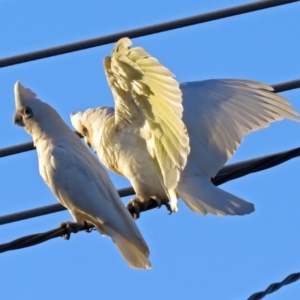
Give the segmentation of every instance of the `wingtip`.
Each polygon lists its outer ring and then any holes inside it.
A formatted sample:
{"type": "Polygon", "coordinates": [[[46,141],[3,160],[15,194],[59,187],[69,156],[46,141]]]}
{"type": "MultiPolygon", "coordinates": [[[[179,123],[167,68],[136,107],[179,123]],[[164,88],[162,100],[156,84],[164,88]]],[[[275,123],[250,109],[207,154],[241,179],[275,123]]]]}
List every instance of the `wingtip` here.
{"type": "Polygon", "coordinates": [[[123,49],[128,49],[130,48],[132,44],[131,40],[127,37],[122,37],[124,38],[119,39],[115,45],[115,46],[112,52],[115,53],[113,52],[118,52],[123,49]]]}

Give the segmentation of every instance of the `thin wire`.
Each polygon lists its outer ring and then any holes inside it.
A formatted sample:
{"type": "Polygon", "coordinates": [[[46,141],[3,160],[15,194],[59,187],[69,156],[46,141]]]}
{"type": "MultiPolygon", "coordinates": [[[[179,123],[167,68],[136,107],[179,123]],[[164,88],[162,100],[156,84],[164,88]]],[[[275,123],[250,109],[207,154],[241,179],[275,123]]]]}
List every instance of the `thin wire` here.
{"type": "Polygon", "coordinates": [[[0,59],[0,68],[13,65],[36,60],[82,50],[107,44],[116,42],[118,40],[123,37],[135,38],[180,28],[207,22],[220,19],[251,12],[296,2],[299,0],[270,0],[268,1],[257,1],[242,5],[202,14],[153,25],[126,31],[121,32],[100,37],[77,42],[40,50],[5,58],[0,59]]]}
{"type": "MultiPolygon", "coordinates": [[[[0,158],[3,157],[21,153],[33,150],[35,150],[35,146],[34,146],[33,142],[28,142],[24,143],[7,147],[0,149],[0,158]]],[[[83,136],[79,133],[75,131],[76,134],[81,138],[83,138],[83,136]]]]}
{"type": "Polygon", "coordinates": [[[274,93],[278,93],[294,89],[300,88],[300,79],[295,79],[297,80],[294,80],[286,82],[273,85],[272,86],[274,89],[274,93]]]}
{"type": "Polygon", "coordinates": [[[244,161],[237,163],[231,164],[222,168],[218,173],[215,178],[212,179],[212,182],[216,185],[220,185],[230,180],[233,180],[242,177],[246,175],[264,170],[275,166],[285,162],[289,160],[300,156],[300,147],[293,149],[273,154],[253,159],[244,161]]]}
{"type": "MultiPolygon", "coordinates": [[[[293,158],[300,156],[300,147],[286,151],[265,156],[236,163],[223,167],[212,181],[215,185],[219,185],[231,180],[239,178],[255,172],[261,171],[275,166],[293,158]]],[[[49,214],[62,211],[66,209],[61,204],[57,203],[57,204],[50,205],[3,216],[0,216],[0,225],[2,225],[14,222],[49,214]]],[[[133,195],[134,191],[132,187],[122,189],[118,190],[120,197],[123,197],[133,195]]],[[[157,201],[150,200],[147,204],[144,211],[152,209],[157,207],[157,201]]],[[[128,209],[132,216],[135,212],[135,211],[133,206],[129,206],[128,209]]]]}
{"type": "Polygon", "coordinates": [[[69,239],[71,233],[76,233],[83,230],[90,232],[94,227],[93,225],[85,226],[80,225],[80,224],[68,222],[68,223],[73,225],[72,227],[60,226],[57,228],[46,232],[34,234],[22,237],[7,243],[3,244],[0,245],[0,253],[7,252],[5,251],[15,250],[32,246],[36,245],[57,237],[64,237],[65,239],[69,239]]]}
{"type": "MultiPolygon", "coordinates": [[[[294,149],[266,156],[233,164],[225,167],[219,173],[212,181],[216,184],[224,183],[225,182],[250,173],[259,171],[276,165],[295,157],[300,156],[300,147],[295,149],[294,149]]],[[[71,231],[75,233],[77,232],[86,229],[80,225],[75,223],[75,231],[72,227],[68,232],[67,228],[61,227],[42,233],[34,234],[22,237],[7,243],[0,245],[0,253],[11,250],[14,250],[35,245],[60,236],[69,236],[71,231]]],[[[9,215],[0,217],[0,223],[1,225],[49,213],[63,210],[66,209],[59,204],[49,206],[9,215]],[[50,211],[48,207],[52,207],[50,211]]],[[[277,290],[284,285],[291,283],[299,279],[299,273],[295,273],[287,277],[284,281],[270,285],[265,291],[254,294],[247,300],[258,300],[263,298],[264,296],[277,290]]],[[[132,188],[128,188],[119,190],[119,196],[126,196],[130,195],[134,192],[132,188]]],[[[157,206],[155,201],[152,202],[150,201],[146,209],[147,210],[153,208],[157,206]],[[155,206],[151,207],[154,202],[155,206]]],[[[134,212],[129,209],[130,213],[133,214],[134,212]]],[[[89,226],[89,228],[93,228],[93,226],[89,226]]]]}
{"type": "MultiPolygon", "coordinates": [[[[0,244],[0,253],[7,252],[5,251],[15,250],[28,247],[33,246],[54,238],[59,237],[64,237],[69,240],[70,233],[76,233],[80,231],[89,229],[90,230],[95,227],[91,226],[85,227],[75,223],[71,223],[74,225],[68,229],[61,226],[57,228],[43,233],[39,233],[26,236],[20,238],[4,244],[0,244]]],[[[271,284],[266,290],[256,293],[250,296],[247,300],[259,300],[263,299],[267,295],[275,292],[284,286],[295,282],[300,279],[300,272],[294,273],[286,277],[283,281],[271,284]]]]}
{"type": "MultiPolygon", "coordinates": [[[[0,158],[3,157],[20,153],[30,151],[35,149],[33,142],[29,142],[21,144],[11,146],[4,148],[0,149],[0,158]]],[[[279,93],[277,92],[282,92],[294,89],[300,88],[300,79],[296,79],[296,80],[286,82],[273,85],[272,87],[274,88],[274,92],[279,93]]],[[[81,137],[79,133],[75,133],[77,134],[81,137]]]]}
{"type": "MultiPolygon", "coordinates": [[[[6,58],[0,60],[0,67],[3,67],[63,54],[115,42],[120,38],[124,36],[132,38],[151,34],[206,22],[240,14],[272,7],[289,3],[298,2],[298,0],[277,0],[270,1],[257,2],[191,17],[137,29],[79,42],[37,51],[6,58]]],[[[230,180],[237,178],[272,167],[292,158],[300,156],[300,148],[296,148],[291,150],[263,157],[234,164],[224,167],[212,181],[214,184],[218,185],[230,180]]],[[[69,231],[61,227],[45,232],[22,237],[11,242],[0,245],[0,253],[11,250],[23,248],[35,245],[60,236],[68,235],[86,229],[78,224],[78,229],[69,231]]],[[[25,219],[65,210],[65,208],[59,204],[34,209],[32,210],[0,217],[0,225],[25,219]],[[19,214],[19,219],[15,218],[19,214]],[[20,219],[21,214],[24,216],[20,219]]],[[[285,285],[290,284],[300,279],[300,273],[293,273],[280,282],[271,284],[265,291],[256,293],[249,297],[248,300],[259,300],[263,298],[267,295],[275,292],[285,285]]],[[[22,144],[5,148],[0,150],[0,157],[11,155],[32,150],[34,149],[33,142],[22,144]]],[[[273,86],[275,92],[280,92],[297,88],[300,86],[300,79],[273,86]]],[[[118,191],[121,197],[131,195],[135,192],[131,187],[118,191]]],[[[157,206],[154,200],[154,207],[148,206],[146,210],[153,208],[157,206]]]]}
{"type": "Polygon", "coordinates": [[[265,291],[259,292],[254,294],[247,299],[248,300],[259,300],[263,298],[267,295],[272,293],[278,290],[285,285],[290,284],[300,279],[300,273],[293,273],[280,282],[271,284],[265,291]]]}
{"type": "MultiPolygon", "coordinates": [[[[27,219],[41,216],[66,210],[66,208],[59,203],[49,205],[28,210],[2,216],[0,216],[0,225],[2,225],[27,219]]],[[[128,188],[119,189],[118,192],[120,197],[124,197],[129,196],[134,194],[134,191],[132,187],[128,187],[128,188]]]]}

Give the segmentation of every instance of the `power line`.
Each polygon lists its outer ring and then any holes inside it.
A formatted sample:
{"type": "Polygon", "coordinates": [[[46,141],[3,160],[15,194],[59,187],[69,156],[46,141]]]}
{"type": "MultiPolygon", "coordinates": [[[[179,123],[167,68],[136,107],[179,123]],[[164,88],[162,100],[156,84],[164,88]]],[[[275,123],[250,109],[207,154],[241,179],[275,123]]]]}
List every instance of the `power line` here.
{"type": "Polygon", "coordinates": [[[294,89],[300,88],[300,79],[295,79],[297,80],[294,80],[286,82],[273,85],[272,86],[274,89],[274,93],[278,93],[294,89]]]}
{"type": "MultiPolygon", "coordinates": [[[[67,226],[60,226],[57,228],[43,233],[39,233],[26,236],[20,238],[4,244],[0,244],[0,253],[8,251],[15,250],[28,247],[33,246],[54,238],[59,237],[64,237],[65,239],[69,239],[71,233],[76,233],[83,230],[89,232],[95,227],[90,225],[88,226],[83,226],[79,224],[75,223],[70,223],[73,225],[67,229],[67,226]]],[[[283,280],[283,281],[271,284],[267,289],[261,292],[258,292],[250,296],[247,300],[261,300],[267,295],[275,292],[284,286],[292,283],[300,279],[300,272],[291,274],[283,280]]]]}
{"type": "MultiPolygon", "coordinates": [[[[265,156],[236,163],[223,167],[212,181],[215,185],[219,185],[231,180],[239,178],[255,172],[261,171],[275,166],[293,158],[300,156],[300,147],[294,149],[265,156]]],[[[0,225],[2,225],[14,222],[36,217],[66,210],[60,203],[50,205],[29,210],[11,214],[0,217],[0,225]]],[[[134,194],[134,191],[132,187],[121,189],[117,191],[121,197],[129,196],[134,194]]],[[[144,211],[152,209],[157,207],[157,201],[151,200],[147,203],[144,211]]],[[[135,211],[133,206],[128,207],[129,212],[133,215],[135,211]]]]}
{"type": "MultiPolygon", "coordinates": [[[[0,149],[0,158],[3,157],[20,153],[30,151],[35,149],[33,142],[22,143],[24,144],[15,145],[11,146],[0,149]]],[[[282,92],[294,89],[300,88],[300,79],[296,79],[296,80],[286,82],[273,85],[272,87],[274,88],[274,92],[279,93],[277,92],[282,92]]],[[[81,137],[80,134],[76,133],[81,137]]]]}
{"type": "Polygon", "coordinates": [[[215,178],[212,179],[212,182],[216,185],[220,185],[230,180],[233,180],[247,175],[253,173],[265,170],[269,168],[274,167],[289,160],[300,156],[300,147],[293,149],[261,157],[244,161],[237,163],[231,164],[222,168],[218,173],[215,178]]]}
{"type": "Polygon", "coordinates": [[[285,285],[290,284],[300,279],[300,273],[293,273],[287,277],[281,282],[271,284],[265,291],[259,292],[254,294],[247,299],[250,300],[259,300],[263,298],[267,295],[272,293],[278,290],[285,285]]]}
{"type": "Polygon", "coordinates": [[[88,230],[94,228],[94,226],[83,226],[79,224],[75,223],[70,223],[74,225],[73,226],[68,228],[65,226],[60,226],[57,228],[46,232],[34,234],[22,237],[7,243],[3,244],[0,245],[0,253],[7,252],[5,251],[15,250],[32,246],[36,245],[57,237],[64,237],[69,240],[70,233],[76,233],[83,230],[88,230]]]}
{"type": "MultiPolygon", "coordinates": [[[[41,216],[66,210],[66,208],[59,203],[49,205],[28,210],[3,216],[0,216],[0,225],[2,225],[27,219],[41,216]]],[[[127,188],[120,189],[119,188],[118,193],[120,197],[124,197],[129,196],[134,194],[134,191],[132,187],[127,188]]]]}
{"type": "MultiPolygon", "coordinates": [[[[103,45],[115,42],[122,37],[126,36],[133,38],[207,22],[236,15],[295,2],[299,0],[268,0],[270,1],[256,2],[190,17],[127,31],[70,44],[41,50],[1,59],[0,60],[0,68],[8,66],[72,52],[103,45]]],[[[217,176],[211,180],[216,186],[226,182],[246,175],[273,167],[290,159],[300,156],[300,148],[299,148],[229,165],[221,169],[217,176]]],[[[68,230],[66,227],[61,227],[42,233],[38,233],[23,237],[5,244],[0,245],[0,253],[36,245],[51,239],[62,236],[68,236],[71,232],[75,233],[88,229],[74,222],[75,226],[68,230]]],[[[63,206],[59,204],[55,204],[5,216],[0,217],[0,225],[22,220],[34,217],[65,210],[63,206]]],[[[285,278],[283,281],[271,284],[265,291],[256,293],[249,297],[248,300],[259,300],[272,293],[278,290],[285,285],[290,284],[300,279],[300,273],[294,273],[285,278]]],[[[35,149],[32,142],[22,144],[0,149],[0,157],[11,155],[33,150],[35,149]]],[[[291,90],[300,87],[300,79],[279,84],[273,86],[275,93],[291,90]]],[[[134,190],[130,187],[118,191],[120,198],[134,194],[134,190]]],[[[157,207],[157,202],[152,200],[148,202],[145,211],[157,207]]],[[[130,214],[133,214],[135,208],[129,207],[130,214]]],[[[94,226],[89,226],[90,230],[94,226]]]]}
{"type": "MultiPolygon", "coordinates": [[[[262,170],[268,167],[272,167],[294,157],[300,156],[300,147],[294,149],[266,156],[233,164],[223,168],[212,181],[216,184],[219,184],[238,177],[243,176],[241,170],[246,171],[244,175],[254,172],[262,170]],[[232,170],[234,175],[232,176],[232,170]]],[[[76,233],[82,230],[88,230],[93,228],[93,226],[84,226],[74,223],[72,227],[60,226],[60,227],[43,233],[39,233],[25,236],[4,244],[0,244],[0,253],[32,246],[39,244],[51,239],[62,236],[68,239],[71,232],[76,233]]],[[[272,284],[264,291],[256,293],[249,297],[248,300],[259,300],[263,298],[267,295],[276,291],[283,286],[294,282],[300,279],[300,273],[295,273],[290,275],[281,282],[272,284]]],[[[16,221],[16,218],[12,220],[13,215],[0,217],[0,225],[16,221]]],[[[125,196],[129,195],[133,192],[132,188],[128,188],[119,191],[120,196],[125,196]]],[[[29,216],[29,211],[14,214],[14,217],[23,214],[24,218],[33,217],[33,215],[29,216]]],[[[61,210],[65,209],[60,204],[52,205],[60,209],[61,210]]],[[[45,209],[46,207],[30,210],[36,213],[40,209],[45,209]]],[[[51,211],[55,213],[55,210],[51,211]]]]}
{"type": "MultiPolygon", "coordinates": [[[[24,143],[7,147],[0,149],[0,158],[3,157],[21,153],[33,150],[35,150],[35,148],[33,142],[27,142],[25,143],[24,143]]],[[[80,133],[76,132],[75,132],[80,138],[84,138],[83,137],[80,133]]]]}
{"type": "Polygon", "coordinates": [[[269,0],[267,1],[255,1],[255,2],[211,12],[171,21],[148,26],[131,30],[121,32],[100,37],[77,42],[40,50],[18,55],[0,59],[0,68],[31,61],[45,58],[82,50],[107,44],[116,42],[123,37],[135,38],[180,28],[225,18],[269,8],[296,2],[299,0],[269,0]]]}
{"type": "Polygon", "coordinates": [[[3,157],[8,156],[25,152],[30,151],[35,149],[33,142],[26,142],[28,143],[24,143],[7,147],[0,149],[0,157],[3,157]]]}

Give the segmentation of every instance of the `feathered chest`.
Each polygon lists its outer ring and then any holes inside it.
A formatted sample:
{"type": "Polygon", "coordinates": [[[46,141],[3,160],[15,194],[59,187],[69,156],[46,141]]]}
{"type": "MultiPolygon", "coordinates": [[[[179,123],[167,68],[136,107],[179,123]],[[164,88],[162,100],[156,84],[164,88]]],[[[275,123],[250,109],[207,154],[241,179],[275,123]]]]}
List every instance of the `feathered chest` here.
{"type": "Polygon", "coordinates": [[[97,154],[101,162],[108,168],[121,175],[125,175],[126,171],[130,166],[134,165],[138,165],[145,160],[149,160],[149,154],[147,150],[146,142],[137,131],[137,129],[129,126],[124,130],[120,132],[116,131],[114,126],[109,126],[105,131],[104,129],[100,138],[99,149],[97,149],[97,154]]]}

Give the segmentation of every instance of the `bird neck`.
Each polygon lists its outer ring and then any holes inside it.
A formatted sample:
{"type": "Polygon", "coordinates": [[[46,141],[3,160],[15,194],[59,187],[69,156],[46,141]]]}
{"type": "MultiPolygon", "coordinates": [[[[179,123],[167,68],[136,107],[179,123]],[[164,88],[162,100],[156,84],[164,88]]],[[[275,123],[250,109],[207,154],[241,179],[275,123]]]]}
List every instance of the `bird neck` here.
{"type": "Polygon", "coordinates": [[[75,134],[60,117],[52,119],[49,117],[43,120],[44,121],[38,124],[33,124],[33,126],[26,130],[33,136],[34,144],[37,148],[40,143],[45,144],[46,141],[49,141],[53,145],[64,144],[66,140],[68,140],[70,136],[76,136],[75,134]]]}

